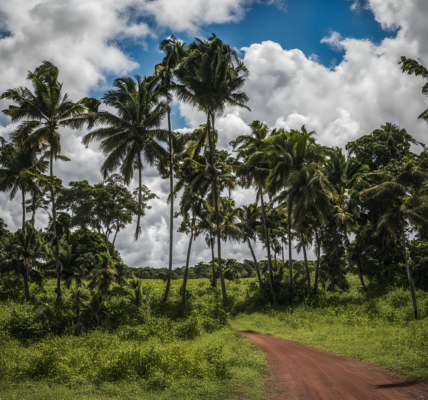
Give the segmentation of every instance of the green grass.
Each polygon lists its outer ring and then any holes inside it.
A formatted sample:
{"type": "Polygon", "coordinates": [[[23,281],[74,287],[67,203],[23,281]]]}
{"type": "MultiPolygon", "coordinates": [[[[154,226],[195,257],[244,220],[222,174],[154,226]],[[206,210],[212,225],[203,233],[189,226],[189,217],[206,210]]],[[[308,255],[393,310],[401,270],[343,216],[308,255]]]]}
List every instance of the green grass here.
{"type": "Polygon", "coordinates": [[[315,348],[361,359],[378,365],[397,373],[404,373],[409,380],[416,379],[428,382],[428,298],[426,293],[418,292],[419,311],[422,319],[414,321],[409,290],[396,289],[382,296],[368,296],[357,289],[359,281],[350,276],[351,290],[347,293],[322,295],[311,304],[311,300],[291,307],[279,307],[249,314],[242,313],[231,320],[231,326],[237,330],[258,332],[296,341],[315,348]]]}
{"type": "MultiPolygon", "coordinates": [[[[265,397],[264,376],[266,362],[262,353],[251,343],[241,337],[227,324],[221,327],[216,316],[217,299],[213,295],[207,280],[190,281],[191,304],[186,318],[169,317],[168,313],[175,314],[175,302],[179,300],[179,282],[173,282],[170,303],[162,313],[162,303],[155,301],[163,293],[164,283],[160,281],[145,281],[144,285],[151,288],[148,309],[143,310],[143,322],[136,322],[130,317],[126,320],[128,324],[117,327],[113,330],[90,330],[80,333],[55,335],[50,332],[46,333],[42,324],[36,327],[34,316],[38,312],[34,305],[40,296],[50,297],[51,282],[45,287],[46,293],[35,296],[30,305],[17,301],[6,300],[0,303],[0,399],[115,399],[233,399],[239,396],[250,399],[261,399],[265,397]],[[33,334],[39,335],[37,340],[24,340],[33,334]],[[155,311],[149,307],[160,308],[155,311]]],[[[110,307],[117,314],[121,312],[133,315],[127,307],[119,305],[126,300],[119,296],[110,300],[110,307]]],[[[65,290],[64,297],[66,305],[69,293],[65,290]]]]}

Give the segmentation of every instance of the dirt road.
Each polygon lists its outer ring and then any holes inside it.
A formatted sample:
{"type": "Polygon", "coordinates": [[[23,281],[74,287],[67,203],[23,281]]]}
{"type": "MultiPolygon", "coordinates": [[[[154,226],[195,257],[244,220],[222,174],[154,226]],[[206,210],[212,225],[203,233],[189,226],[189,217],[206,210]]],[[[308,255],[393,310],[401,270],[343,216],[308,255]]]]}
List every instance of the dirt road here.
{"type": "Polygon", "coordinates": [[[241,335],[251,340],[266,354],[269,364],[272,369],[272,391],[271,398],[275,400],[281,399],[292,400],[298,399],[313,400],[402,400],[418,399],[428,399],[428,386],[417,382],[401,382],[393,375],[387,373],[379,368],[358,360],[350,359],[308,347],[296,342],[266,335],[246,332],[240,332],[241,335]]]}

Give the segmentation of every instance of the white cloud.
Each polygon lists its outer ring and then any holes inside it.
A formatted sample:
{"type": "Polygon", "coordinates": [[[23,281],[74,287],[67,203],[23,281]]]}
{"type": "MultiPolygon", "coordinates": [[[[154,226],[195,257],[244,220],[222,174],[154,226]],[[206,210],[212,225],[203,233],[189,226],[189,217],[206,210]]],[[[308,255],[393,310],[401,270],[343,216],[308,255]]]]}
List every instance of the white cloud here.
{"type": "Polygon", "coordinates": [[[340,33],[333,31],[332,31],[329,36],[323,37],[320,42],[321,43],[327,44],[332,50],[337,51],[342,51],[344,48],[342,41],[343,39],[340,33]]]}

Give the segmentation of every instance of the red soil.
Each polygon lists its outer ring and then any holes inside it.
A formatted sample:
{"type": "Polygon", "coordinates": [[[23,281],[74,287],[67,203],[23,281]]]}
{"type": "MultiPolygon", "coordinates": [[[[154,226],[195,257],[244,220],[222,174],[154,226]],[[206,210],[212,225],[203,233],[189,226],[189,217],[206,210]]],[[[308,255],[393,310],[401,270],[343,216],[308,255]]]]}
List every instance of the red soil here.
{"type": "Polygon", "coordinates": [[[400,382],[397,377],[384,371],[379,368],[361,361],[347,358],[308,347],[296,342],[266,335],[246,332],[239,332],[242,336],[253,341],[266,355],[273,373],[271,399],[277,400],[282,399],[293,400],[297,399],[314,400],[393,400],[428,399],[428,386],[418,382],[400,382]]]}

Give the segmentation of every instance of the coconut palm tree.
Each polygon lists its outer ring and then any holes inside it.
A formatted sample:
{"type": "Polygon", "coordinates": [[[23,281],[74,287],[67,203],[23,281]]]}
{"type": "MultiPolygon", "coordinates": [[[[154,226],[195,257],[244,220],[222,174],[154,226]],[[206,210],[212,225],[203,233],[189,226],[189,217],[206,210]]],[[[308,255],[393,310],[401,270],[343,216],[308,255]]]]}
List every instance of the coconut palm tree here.
{"type": "Polygon", "coordinates": [[[22,196],[22,229],[25,229],[26,203],[25,196],[27,192],[31,192],[36,193],[40,191],[39,185],[37,184],[38,174],[45,172],[48,166],[48,162],[37,158],[37,149],[34,147],[14,147],[9,157],[4,161],[0,170],[0,191],[10,191],[9,199],[12,200],[20,189],[22,196]]]}
{"type": "MultiPolygon", "coordinates": [[[[160,50],[164,52],[165,56],[160,64],[156,65],[154,74],[152,77],[153,90],[157,91],[165,97],[168,104],[171,102],[173,93],[181,89],[182,85],[177,84],[174,80],[174,72],[185,55],[186,45],[182,42],[176,40],[174,36],[169,37],[160,43],[160,50]]],[[[173,195],[173,155],[172,130],[170,114],[170,107],[168,107],[167,114],[169,137],[169,168],[170,190],[170,232],[169,255],[169,263],[167,284],[164,299],[165,302],[168,296],[172,272],[173,242],[173,217],[174,213],[173,204],[174,200],[173,195]]]]}
{"type": "Polygon", "coordinates": [[[53,160],[70,161],[67,157],[61,155],[61,135],[59,131],[60,127],[82,128],[87,120],[87,98],[74,102],[70,100],[67,94],[63,94],[62,85],[58,80],[59,69],[49,61],[44,61],[43,64],[27,75],[33,86],[33,93],[29,88],[20,87],[8,90],[1,95],[0,99],[10,100],[17,105],[10,105],[3,113],[10,117],[13,122],[24,120],[21,126],[22,135],[30,133],[23,146],[35,147],[43,143],[47,144],[49,148],[42,156],[50,159],[50,167],[52,214],[54,229],[54,236],[57,278],[57,298],[61,298],[59,259],[59,246],[56,234],[56,213],[53,183],[54,178],[53,171],[53,160]]]}
{"type": "Polygon", "coordinates": [[[107,158],[101,166],[101,172],[104,178],[118,169],[126,184],[130,183],[134,174],[134,170],[138,170],[138,202],[137,223],[134,237],[136,241],[141,233],[140,220],[143,214],[142,205],[142,171],[144,167],[143,159],[151,166],[158,160],[166,156],[166,151],[155,139],[165,141],[168,132],[159,128],[169,109],[167,102],[159,101],[160,92],[151,90],[149,82],[139,76],[135,76],[135,80],[130,77],[117,78],[113,84],[114,89],[107,92],[102,99],[106,105],[112,107],[117,111],[117,115],[107,111],[100,111],[93,113],[89,124],[90,129],[99,124],[105,126],[91,131],[85,135],[82,141],[87,147],[93,140],[101,140],[100,149],[107,158]]]}
{"type": "Polygon", "coordinates": [[[119,283],[123,280],[119,275],[115,269],[115,263],[108,252],[103,252],[96,255],[97,261],[97,266],[92,272],[88,284],[88,288],[92,290],[96,289],[100,291],[104,294],[107,294],[110,288],[111,284],[115,282],[119,283]]]}
{"type": "Polygon", "coordinates": [[[214,35],[210,39],[203,41],[198,39],[189,46],[184,59],[177,71],[177,76],[186,89],[178,93],[178,98],[197,107],[206,113],[210,155],[210,164],[214,170],[213,189],[217,231],[217,241],[220,279],[222,288],[223,304],[227,307],[227,294],[221,264],[221,246],[218,209],[218,194],[215,168],[214,147],[211,132],[211,122],[213,130],[215,129],[214,118],[223,114],[226,105],[244,107],[249,98],[241,90],[248,76],[248,71],[243,63],[239,61],[234,51],[214,35]]]}
{"type": "Polygon", "coordinates": [[[234,152],[238,153],[235,165],[235,169],[238,181],[244,188],[254,187],[256,190],[256,203],[260,200],[262,217],[266,240],[266,245],[268,256],[268,260],[269,282],[272,293],[275,299],[275,294],[273,280],[273,273],[271,255],[270,235],[268,230],[263,191],[265,184],[270,172],[268,160],[266,158],[266,141],[270,132],[267,125],[258,121],[253,121],[250,125],[251,131],[251,135],[241,135],[234,141],[229,144],[234,148],[234,152]]]}
{"type": "MultiPolygon", "coordinates": [[[[267,140],[266,155],[270,165],[270,172],[266,182],[266,190],[272,196],[287,188],[290,177],[294,172],[298,171],[306,165],[313,163],[320,165],[323,163],[327,149],[315,143],[314,137],[315,132],[308,132],[303,125],[300,131],[296,130],[285,131],[284,129],[274,130],[267,140]]],[[[292,254],[291,215],[293,207],[292,203],[287,203],[288,221],[288,230],[289,270],[289,282],[291,289],[293,286],[292,259],[292,254]]],[[[293,197],[289,197],[290,202],[293,197]]]]}

